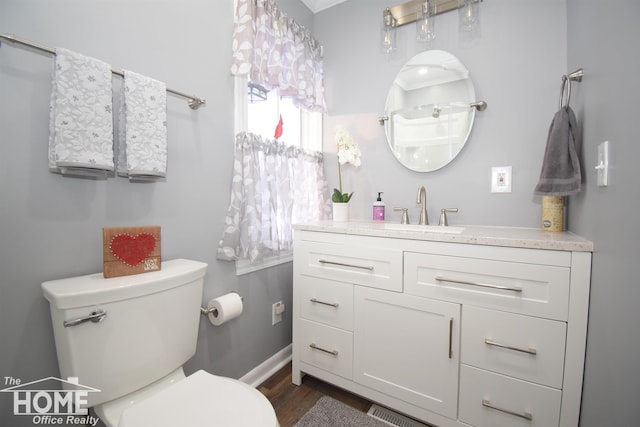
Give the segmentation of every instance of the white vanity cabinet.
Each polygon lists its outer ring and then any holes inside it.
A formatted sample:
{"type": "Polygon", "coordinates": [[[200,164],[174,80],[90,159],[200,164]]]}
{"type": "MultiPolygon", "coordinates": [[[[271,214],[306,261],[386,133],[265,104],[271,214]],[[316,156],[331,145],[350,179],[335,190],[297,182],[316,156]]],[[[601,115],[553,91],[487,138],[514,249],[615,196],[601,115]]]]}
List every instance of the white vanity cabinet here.
{"type": "Polygon", "coordinates": [[[577,426],[580,408],[590,276],[591,243],[569,233],[550,233],[526,229],[469,228],[459,235],[428,233],[391,232],[374,223],[322,224],[296,226],[294,261],[293,354],[293,382],[299,385],[305,372],[422,421],[439,426],[577,426]]]}

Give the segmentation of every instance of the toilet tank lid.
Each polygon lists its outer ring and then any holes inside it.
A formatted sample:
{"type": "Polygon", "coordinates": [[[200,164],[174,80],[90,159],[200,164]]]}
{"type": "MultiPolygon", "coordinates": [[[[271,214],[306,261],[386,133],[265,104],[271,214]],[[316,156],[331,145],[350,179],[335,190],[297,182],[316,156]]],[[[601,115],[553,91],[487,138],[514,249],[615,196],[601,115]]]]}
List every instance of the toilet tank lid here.
{"type": "Polygon", "coordinates": [[[183,259],[177,259],[162,262],[160,271],[110,278],[104,278],[102,273],[74,277],[44,282],[42,286],[44,295],[51,305],[59,309],[68,309],[112,302],[150,294],[177,287],[201,278],[205,275],[207,264],[202,262],[183,259]]]}

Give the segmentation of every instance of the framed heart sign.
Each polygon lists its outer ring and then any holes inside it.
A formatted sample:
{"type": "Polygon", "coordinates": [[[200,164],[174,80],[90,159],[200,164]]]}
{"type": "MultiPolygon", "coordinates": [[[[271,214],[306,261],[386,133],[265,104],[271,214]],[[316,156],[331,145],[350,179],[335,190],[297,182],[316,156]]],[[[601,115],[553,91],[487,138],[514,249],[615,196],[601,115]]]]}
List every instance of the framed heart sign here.
{"type": "Polygon", "coordinates": [[[105,278],[122,276],[161,270],[160,226],[140,226],[138,227],[117,227],[103,228],[103,274],[105,278]]]}

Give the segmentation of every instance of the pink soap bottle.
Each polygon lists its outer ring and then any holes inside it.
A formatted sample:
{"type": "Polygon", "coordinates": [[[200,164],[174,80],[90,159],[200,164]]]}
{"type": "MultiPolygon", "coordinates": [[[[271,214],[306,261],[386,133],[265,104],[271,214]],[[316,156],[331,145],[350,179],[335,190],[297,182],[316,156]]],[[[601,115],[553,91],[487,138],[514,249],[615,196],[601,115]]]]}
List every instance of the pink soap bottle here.
{"type": "Polygon", "coordinates": [[[377,220],[384,221],[385,219],[385,206],[384,202],[382,202],[381,196],[382,192],[378,192],[378,196],[376,201],[374,202],[373,207],[373,220],[377,220]]]}

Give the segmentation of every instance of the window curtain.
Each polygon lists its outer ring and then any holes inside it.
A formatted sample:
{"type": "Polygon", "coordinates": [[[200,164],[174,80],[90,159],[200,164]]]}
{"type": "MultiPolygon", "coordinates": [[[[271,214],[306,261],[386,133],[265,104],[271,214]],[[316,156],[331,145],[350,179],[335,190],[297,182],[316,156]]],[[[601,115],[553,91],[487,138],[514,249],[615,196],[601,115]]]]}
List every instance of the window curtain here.
{"type": "Polygon", "coordinates": [[[292,224],[330,218],[331,206],[328,185],[324,176],[322,154],[286,145],[275,140],[265,140],[261,137],[250,133],[242,132],[236,136],[234,168],[230,203],[225,221],[223,234],[218,247],[217,258],[223,260],[247,259],[254,262],[289,251],[293,250],[293,235],[292,224]]]}
{"type": "Polygon", "coordinates": [[[250,81],[261,85],[270,90],[278,87],[280,96],[292,98],[297,105],[312,111],[322,111],[324,106],[323,95],[323,80],[322,47],[306,30],[278,9],[275,0],[237,0],[233,39],[233,53],[231,71],[233,75],[247,75],[250,81]]]}

